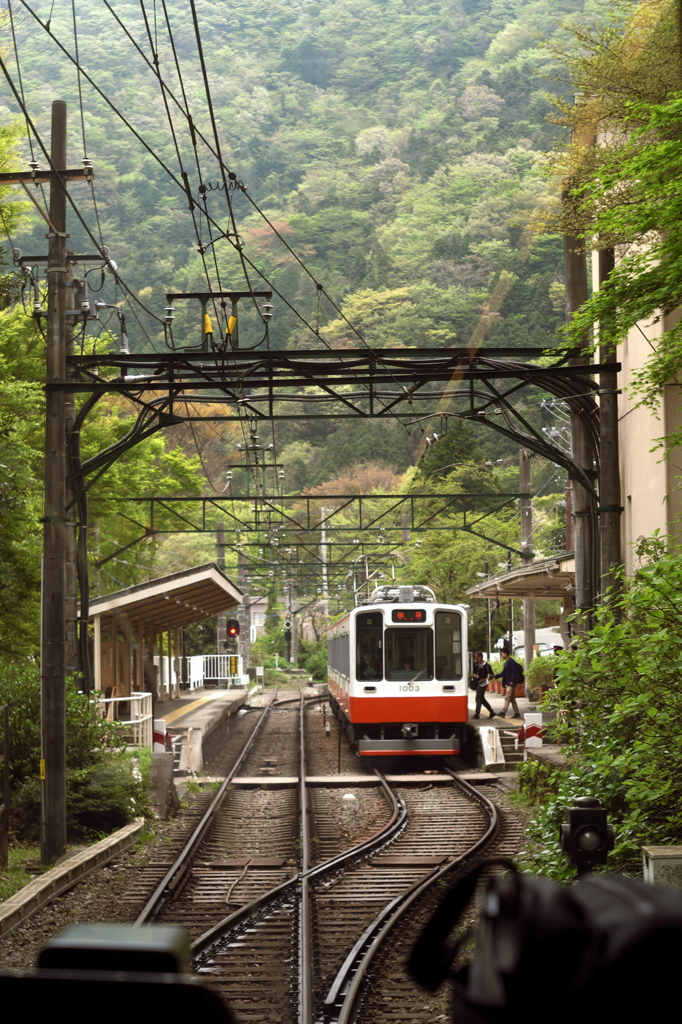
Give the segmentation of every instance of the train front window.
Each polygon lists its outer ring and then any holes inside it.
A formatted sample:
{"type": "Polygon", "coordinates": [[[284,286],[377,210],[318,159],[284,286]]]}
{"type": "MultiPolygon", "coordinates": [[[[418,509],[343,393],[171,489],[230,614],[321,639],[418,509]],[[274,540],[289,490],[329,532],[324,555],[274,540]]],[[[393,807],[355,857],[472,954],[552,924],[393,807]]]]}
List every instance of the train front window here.
{"type": "Polygon", "coordinates": [[[435,612],[436,677],[443,680],[457,680],[462,678],[462,621],[461,614],[456,612],[435,612]]]}
{"type": "Polygon", "coordinates": [[[382,659],[383,614],[379,612],[359,614],[356,619],[356,675],[359,680],[373,680],[382,678],[382,659]]]}
{"type": "Polygon", "coordinates": [[[420,628],[409,628],[385,629],[385,671],[387,680],[395,680],[416,681],[433,679],[433,631],[429,626],[420,628]]]}

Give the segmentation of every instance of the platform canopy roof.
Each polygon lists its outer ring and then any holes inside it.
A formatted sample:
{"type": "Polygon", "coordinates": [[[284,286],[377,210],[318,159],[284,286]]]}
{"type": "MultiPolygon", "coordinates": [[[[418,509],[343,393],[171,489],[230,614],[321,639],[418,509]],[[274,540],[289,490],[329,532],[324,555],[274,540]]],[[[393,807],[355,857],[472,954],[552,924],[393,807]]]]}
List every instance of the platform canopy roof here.
{"type": "Polygon", "coordinates": [[[166,629],[181,627],[191,623],[204,620],[235,608],[243,602],[243,593],[214,562],[202,565],[124,589],[90,601],[90,619],[101,616],[101,624],[106,628],[107,623],[114,615],[156,624],[166,629]]]}
{"type": "Polygon", "coordinates": [[[488,577],[466,591],[467,595],[474,599],[544,599],[548,598],[561,600],[575,593],[575,559],[572,551],[546,559],[537,561],[488,577]]]}

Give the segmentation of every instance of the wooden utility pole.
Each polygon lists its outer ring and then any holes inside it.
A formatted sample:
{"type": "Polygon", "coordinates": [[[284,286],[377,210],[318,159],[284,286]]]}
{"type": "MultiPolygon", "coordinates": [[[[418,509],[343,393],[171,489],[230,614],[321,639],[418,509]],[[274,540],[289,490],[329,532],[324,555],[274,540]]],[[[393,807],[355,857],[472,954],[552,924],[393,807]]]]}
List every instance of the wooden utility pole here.
{"type": "MultiPolygon", "coordinates": [[[[600,593],[603,601],[607,596],[607,591],[617,585],[616,571],[622,563],[621,528],[621,490],[619,457],[617,363],[616,351],[600,344],[600,362],[605,368],[600,374],[600,471],[599,475],[600,549],[600,593]]],[[[613,248],[607,248],[599,251],[599,287],[604,284],[615,265],[615,256],[613,248]]]]}
{"type": "MultiPolygon", "coordinates": [[[[65,482],[67,469],[65,391],[48,389],[46,396],[45,481],[41,610],[41,774],[42,786],[41,861],[48,864],[64,853],[66,842],[65,720],[65,620],[66,586],[65,561],[66,547],[65,482]]],[[[66,182],[54,172],[66,169],[67,110],[65,101],[55,100],[52,105],[51,139],[50,218],[48,261],[47,360],[46,383],[64,384],[66,377],[66,288],[67,266],[66,239],[66,182]]]]}
{"type": "MultiPolygon", "coordinates": [[[[73,330],[67,324],[67,311],[74,303],[68,292],[71,280],[71,267],[66,245],[66,182],[72,180],[93,180],[92,165],[66,170],[67,107],[65,101],[55,100],[52,105],[50,167],[46,170],[33,165],[30,171],[0,172],[0,184],[21,184],[27,189],[38,184],[50,184],[49,216],[37,206],[48,226],[48,256],[23,257],[23,262],[39,265],[47,263],[48,305],[46,324],[46,407],[43,536],[41,583],[41,748],[40,775],[42,783],[41,860],[48,864],[64,852],[66,840],[65,733],[65,679],[67,663],[67,614],[74,628],[70,631],[75,640],[75,585],[67,588],[67,502],[66,479],[69,466],[67,451],[67,424],[73,421],[73,395],[67,395],[66,359],[73,330]],[[66,609],[70,600],[72,611],[66,609]]],[[[95,256],[78,256],[78,262],[108,263],[108,256],[99,253],[95,256]]],[[[76,664],[73,645],[68,656],[69,665],[76,664]]],[[[71,565],[75,580],[75,559],[71,558],[71,565]]]]}
{"type": "MultiPolygon", "coordinates": [[[[524,563],[531,563],[533,559],[533,539],[532,498],[521,498],[519,503],[521,524],[521,547],[524,563]]],[[[534,600],[526,598],[523,601],[524,651],[525,669],[527,673],[533,655],[536,623],[534,600]]],[[[531,451],[522,448],[519,453],[519,492],[530,495],[531,487],[531,451]]]]}
{"type": "MultiPolygon", "coordinates": [[[[65,536],[65,640],[66,644],[65,659],[65,676],[74,676],[81,670],[86,675],[85,666],[81,666],[80,661],[78,630],[78,583],[77,560],[77,519],[76,508],[74,504],[66,511],[65,536]]],[[[74,436],[75,413],[75,395],[71,392],[63,393],[65,423],[65,435],[67,440],[66,469],[69,475],[73,468],[69,448],[69,439],[74,436]]],[[[66,249],[66,273],[64,277],[64,296],[65,310],[74,310],[74,300],[72,251],[66,249]]],[[[74,346],[72,317],[67,317],[64,323],[64,333],[65,355],[72,355],[74,346]]],[[[69,487],[67,483],[65,495],[65,505],[70,505],[75,496],[75,489],[81,486],[80,481],[69,487]]],[[[73,370],[69,376],[73,377],[73,370]]]]}

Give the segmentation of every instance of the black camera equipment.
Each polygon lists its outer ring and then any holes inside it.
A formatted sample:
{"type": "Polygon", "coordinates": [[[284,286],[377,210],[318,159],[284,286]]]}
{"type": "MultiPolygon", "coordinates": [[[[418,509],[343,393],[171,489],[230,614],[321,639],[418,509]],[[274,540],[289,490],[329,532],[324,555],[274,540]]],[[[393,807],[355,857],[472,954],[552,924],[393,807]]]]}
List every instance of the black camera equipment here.
{"type": "Polygon", "coordinates": [[[573,1024],[580,1020],[632,1020],[656,1010],[668,1012],[677,999],[679,949],[682,936],[682,892],[608,874],[585,875],[574,885],[563,887],[539,877],[520,874],[510,862],[494,859],[475,868],[447,894],[414,947],[408,966],[415,980],[432,992],[448,977],[452,983],[452,1021],[457,1024],[522,1024],[542,1013],[555,1024],[573,1024]],[[452,965],[472,935],[470,931],[449,940],[484,874],[492,867],[507,867],[508,874],[494,874],[486,878],[471,963],[453,972],[452,965]]]}
{"type": "Polygon", "coordinates": [[[544,1010],[555,1024],[574,1024],[577,1019],[599,1019],[598,1015],[627,1021],[676,1002],[678,948],[682,939],[682,892],[608,874],[591,875],[592,867],[605,863],[614,843],[613,828],[607,824],[605,810],[594,797],[577,797],[560,832],[561,846],[578,872],[578,882],[565,888],[540,877],[519,873],[510,860],[490,860],[472,870],[445,897],[414,947],[408,966],[413,977],[428,990],[435,990],[447,976],[453,984],[453,1021],[457,1024],[516,1024],[544,1010]],[[477,889],[483,886],[482,905],[474,936],[474,950],[468,966],[452,971],[452,965],[471,937],[471,931],[451,936],[477,889]],[[491,873],[492,868],[507,868],[507,873],[491,873]]]}
{"type": "Polygon", "coordinates": [[[49,1019],[60,1004],[70,1020],[94,1019],[100,1024],[121,1024],[121,1020],[144,1024],[149,1021],[183,1019],[199,1021],[203,1024],[235,1024],[235,1019],[220,997],[198,979],[189,974],[190,939],[185,930],[174,926],[74,925],[49,942],[41,952],[37,970],[0,973],[0,1003],[29,1020],[49,1019]]]}

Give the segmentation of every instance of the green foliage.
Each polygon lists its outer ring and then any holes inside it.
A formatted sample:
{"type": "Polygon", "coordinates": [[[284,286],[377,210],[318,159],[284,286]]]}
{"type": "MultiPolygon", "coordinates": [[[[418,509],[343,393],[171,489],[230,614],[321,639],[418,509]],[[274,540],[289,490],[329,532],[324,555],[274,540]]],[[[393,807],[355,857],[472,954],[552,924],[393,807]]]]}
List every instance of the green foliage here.
{"type": "MultiPolygon", "coordinates": [[[[613,347],[627,339],[628,332],[637,325],[662,323],[661,336],[646,363],[635,375],[634,391],[656,414],[663,391],[682,367],[682,336],[675,315],[672,324],[664,320],[682,304],[682,235],[680,229],[682,207],[680,137],[682,98],[680,91],[680,32],[679,5],[668,0],[650,0],[635,5],[623,0],[601,5],[599,20],[574,22],[572,47],[562,55],[580,101],[561,106],[561,119],[573,128],[573,145],[558,155],[553,169],[567,175],[568,198],[561,215],[562,226],[592,249],[617,248],[618,261],[609,277],[572,318],[567,334],[568,345],[585,344],[598,324],[600,344],[613,347]]],[[[680,431],[665,440],[674,445],[682,442],[680,431]]]]}
{"type": "MultiPolygon", "coordinates": [[[[682,158],[680,151],[682,112],[682,94],[662,104],[640,104],[630,109],[642,122],[618,152],[605,159],[584,188],[591,190],[590,205],[596,211],[590,229],[599,233],[600,245],[615,244],[627,246],[605,285],[583,306],[571,323],[571,337],[576,337],[597,322],[601,323],[601,340],[613,346],[617,345],[638,322],[657,323],[682,305],[682,234],[680,228],[682,212],[682,158]],[[598,196],[611,196],[609,203],[597,208],[598,196]]],[[[663,390],[682,368],[682,332],[677,324],[664,333],[644,368],[639,372],[635,386],[643,401],[657,412],[663,390]]]]}
{"type": "MultiPolygon", "coordinates": [[[[42,494],[44,415],[44,391],[40,383],[45,377],[44,346],[35,322],[17,305],[0,311],[0,654],[19,657],[34,655],[38,647],[39,615],[42,494]]],[[[90,490],[90,516],[100,524],[100,557],[140,536],[139,508],[131,504],[112,507],[111,498],[146,496],[155,493],[196,493],[199,488],[198,459],[189,457],[169,439],[158,433],[130,450],[90,490]]],[[[95,405],[82,432],[82,456],[84,460],[101,451],[128,433],[133,423],[131,410],[118,396],[105,396],[95,405]]],[[[155,576],[154,559],[156,546],[153,541],[133,547],[122,560],[113,560],[104,571],[120,586],[155,576]]],[[[172,517],[170,512],[157,523],[160,528],[172,517]]]]}
{"type": "Polygon", "coordinates": [[[607,809],[616,832],[616,847],[609,861],[610,870],[636,872],[640,870],[642,844],[663,845],[682,841],[682,754],[676,722],[682,708],[679,681],[682,664],[682,552],[667,550],[660,537],[641,542],[638,551],[643,563],[631,580],[622,579],[622,593],[597,611],[595,627],[574,653],[564,652],[557,660],[557,687],[544,698],[556,712],[572,737],[567,749],[569,768],[552,781],[557,784],[556,795],[546,803],[530,830],[533,868],[560,877],[568,877],[557,847],[557,828],[577,795],[595,795],[607,809]]]}
{"type": "Polygon", "coordinates": [[[277,655],[281,666],[286,653],[286,645],[283,625],[268,630],[251,645],[250,665],[262,665],[266,668],[276,668],[276,663],[275,655],[277,655]]]}
{"type": "Polygon", "coordinates": [[[546,656],[533,658],[525,675],[526,679],[527,688],[530,699],[537,700],[543,691],[551,689],[554,685],[554,676],[558,659],[554,656],[546,656]]]}
{"type": "MultiPolygon", "coordinates": [[[[38,663],[31,661],[3,660],[0,664],[0,704],[8,705],[11,755],[10,762],[10,781],[13,788],[17,788],[30,778],[38,776],[40,752],[40,677],[38,663]]],[[[66,689],[66,749],[67,767],[75,769],[93,765],[98,761],[100,748],[121,746],[121,726],[106,721],[97,714],[84,694],[78,692],[69,680],[66,689]]]]}
{"type": "MultiPolygon", "coordinates": [[[[149,758],[142,757],[140,767],[133,771],[130,755],[120,750],[122,743],[122,726],[105,721],[84,696],[68,680],[66,691],[66,732],[67,810],[69,835],[81,837],[120,827],[136,814],[144,814],[148,812],[149,758]]],[[[40,818],[40,802],[41,784],[39,778],[40,740],[40,676],[36,662],[0,661],[0,704],[8,705],[10,752],[11,819],[13,831],[29,840],[37,837],[40,818]]]]}
{"type": "Polygon", "coordinates": [[[517,775],[517,781],[520,792],[530,798],[532,804],[544,804],[555,795],[560,781],[561,769],[553,767],[547,762],[529,759],[520,765],[517,775]]]}
{"type": "Polygon", "coordinates": [[[327,682],[327,639],[311,641],[300,638],[298,644],[298,660],[300,667],[304,668],[312,677],[315,682],[327,682]]]}
{"type": "Polygon", "coordinates": [[[6,868],[0,867],[0,903],[4,902],[34,879],[34,874],[26,870],[30,866],[35,869],[40,857],[40,847],[34,846],[12,843],[8,852],[8,864],[6,868]]]}
{"type": "MultiPolygon", "coordinates": [[[[66,777],[67,795],[67,833],[69,840],[98,838],[124,826],[134,817],[151,814],[147,788],[131,769],[130,758],[124,751],[98,758],[96,762],[85,767],[67,769],[66,777]]],[[[14,796],[12,808],[12,828],[28,840],[39,838],[41,795],[41,782],[34,777],[25,781],[14,796]]]]}

